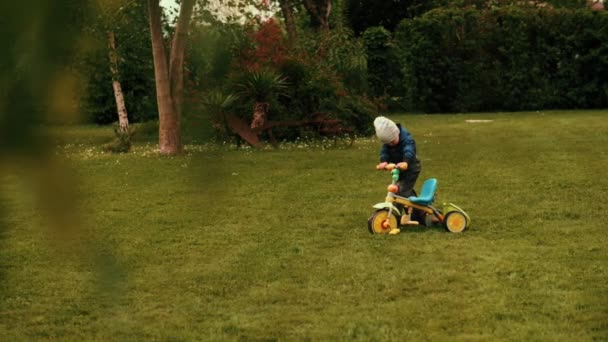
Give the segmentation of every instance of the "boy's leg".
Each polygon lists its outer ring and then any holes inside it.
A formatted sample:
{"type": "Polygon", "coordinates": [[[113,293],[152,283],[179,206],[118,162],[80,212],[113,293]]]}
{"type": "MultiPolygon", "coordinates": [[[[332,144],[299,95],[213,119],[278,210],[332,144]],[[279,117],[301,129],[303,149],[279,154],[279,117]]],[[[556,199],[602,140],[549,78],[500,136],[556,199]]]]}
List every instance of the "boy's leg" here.
{"type": "MultiPolygon", "coordinates": [[[[417,196],[414,187],[420,172],[420,167],[418,162],[412,169],[407,171],[403,173],[398,181],[397,180],[398,190],[397,195],[404,197],[417,196]]],[[[407,221],[416,221],[417,214],[417,210],[414,210],[414,215],[413,215],[407,219],[403,218],[407,221]]],[[[403,205],[399,204],[396,205],[401,213],[403,209],[403,205]]]]}
{"type": "Polygon", "coordinates": [[[408,171],[397,181],[398,189],[397,195],[404,197],[416,196],[416,193],[414,189],[415,184],[419,175],[419,171],[408,171]]]}

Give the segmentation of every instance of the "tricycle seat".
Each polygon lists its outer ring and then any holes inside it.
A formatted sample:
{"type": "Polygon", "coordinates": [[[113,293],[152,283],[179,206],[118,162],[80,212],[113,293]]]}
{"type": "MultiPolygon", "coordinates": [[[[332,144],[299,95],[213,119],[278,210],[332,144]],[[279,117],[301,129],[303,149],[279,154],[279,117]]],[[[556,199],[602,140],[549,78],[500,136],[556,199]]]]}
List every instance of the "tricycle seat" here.
{"type": "Polygon", "coordinates": [[[432,178],[424,181],[422,187],[420,196],[411,196],[407,199],[416,204],[427,206],[433,203],[436,189],[437,185],[437,179],[432,178]]]}

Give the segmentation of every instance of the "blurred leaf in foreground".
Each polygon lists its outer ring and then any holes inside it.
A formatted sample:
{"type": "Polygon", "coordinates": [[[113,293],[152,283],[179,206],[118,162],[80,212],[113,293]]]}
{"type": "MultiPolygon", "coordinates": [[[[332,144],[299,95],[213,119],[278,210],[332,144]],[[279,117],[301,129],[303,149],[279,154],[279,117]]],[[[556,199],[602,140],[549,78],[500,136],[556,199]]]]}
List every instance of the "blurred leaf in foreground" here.
{"type": "MultiPolygon", "coordinates": [[[[81,80],[74,68],[74,58],[91,46],[81,29],[86,21],[94,18],[90,2],[78,0],[34,0],[29,2],[0,1],[0,45],[6,48],[0,61],[0,177],[12,173],[28,184],[27,189],[32,192],[52,241],[57,243],[59,254],[68,245],[82,260],[93,260],[84,268],[101,269],[118,269],[115,258],[104,259],[94,246],[101,243],[96,236],[84,236],[84,215],[79,211],[78,180],[66,163],[55,155],[50,139],[46,135],[45,124],[63,124],[78,121],[81,80]]],[[[6,223],[6,217],[0,209],[0,235],[7,235],[11,228],[6,223]]],[[[0,186],[0,198],[11,199],[6,186],[0,186]]],[[[99,272],[101,277],[117,272],[99,272]]],[[[111,283],[112,277],[100,284],[111,283]]],[[[5,182],[7,178],[1,177],[0,181],[5,182]]],[[[0,269],[0,274],[4,273],[5,269],[0,269]]]]}

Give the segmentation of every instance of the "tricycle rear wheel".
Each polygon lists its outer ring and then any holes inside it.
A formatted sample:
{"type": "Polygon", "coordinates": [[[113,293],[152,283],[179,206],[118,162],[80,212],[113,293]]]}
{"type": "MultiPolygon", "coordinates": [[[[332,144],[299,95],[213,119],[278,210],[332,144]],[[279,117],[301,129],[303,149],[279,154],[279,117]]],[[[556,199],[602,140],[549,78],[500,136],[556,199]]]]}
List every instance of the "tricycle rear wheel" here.
{"type": "Polygon", "coordinates": [[[459,233],[463,231],[467,226],[467,220],[466,216],[462,213],[458,211],[452,211],[446,215],[444,222],[445,228],[449,231],[455,233],[459,233]]]}

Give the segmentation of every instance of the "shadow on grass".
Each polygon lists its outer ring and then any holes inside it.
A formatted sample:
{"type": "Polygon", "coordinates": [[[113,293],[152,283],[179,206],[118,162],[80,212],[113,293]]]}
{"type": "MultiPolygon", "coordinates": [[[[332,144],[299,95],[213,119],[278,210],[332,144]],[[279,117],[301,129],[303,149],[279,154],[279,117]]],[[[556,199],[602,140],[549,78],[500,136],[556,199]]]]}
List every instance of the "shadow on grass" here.
{"type": "Polygon", "coordinates": [[[400,227],[401,231],[401,234],[421,234],[430,232],[441,233],[450,233],[441,225],[433,225],[429,227],[423,225],[419,225],[417,226],[402,226],[400,227]]]}
{"type": "MultiPolygon", "coordinates": [[[[4,245],[7,238],[8,224],[5,219],[6,215],[5,201],[0,193],[0,250],[6,250],[4,245]]],[[[6,263],[6,256],[1,254],[0,255],[0,288],[5,288],[6,275],[8,266],[6,263]]]]}

